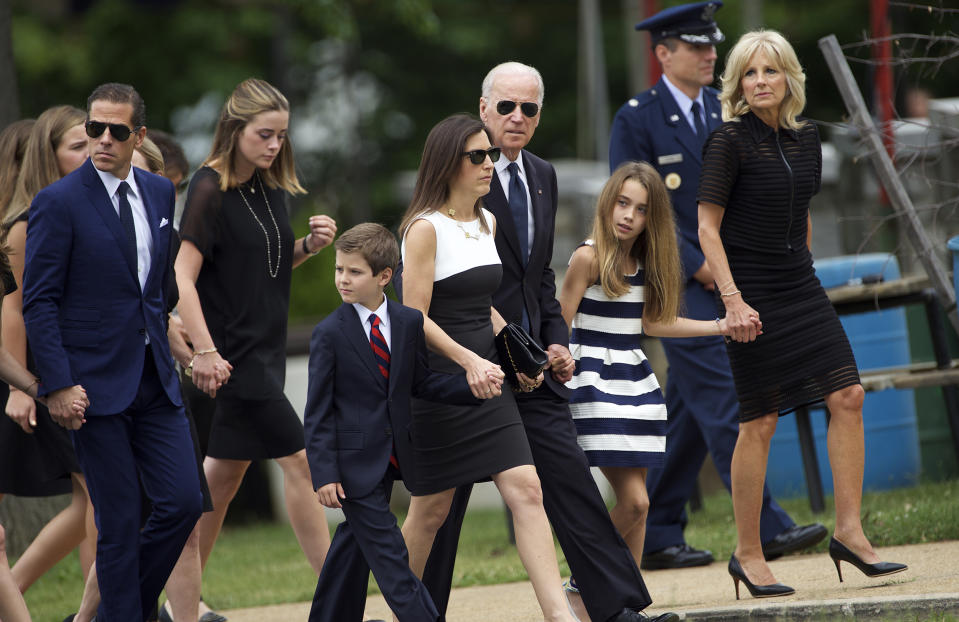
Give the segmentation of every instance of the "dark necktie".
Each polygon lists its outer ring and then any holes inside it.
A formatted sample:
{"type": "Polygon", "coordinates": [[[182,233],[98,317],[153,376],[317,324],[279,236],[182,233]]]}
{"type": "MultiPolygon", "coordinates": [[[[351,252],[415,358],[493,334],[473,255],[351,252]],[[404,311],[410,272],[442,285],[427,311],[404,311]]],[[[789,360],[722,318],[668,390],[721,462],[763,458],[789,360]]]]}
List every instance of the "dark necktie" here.
{"type": "Polygon", "coordinates": [[[371,314],[370,319],[371,324],[370,341],[376,362],[382,375],[385,379],[389,378],[390,357],[389,348],[379,328],[380,320],[376,314],[371,314]]]}
{"type": "Polygon", "coordinates": [[[706,132],[701,113],[701,107],[698,101],[693,101],[691,111],[693,116],[695,131],[700,141],[705,140],[706,136],[706,132]]]}
{"type": "Polygon", "coordinates": [[[528,205],[526,189],[519,175],[518,165],[512,161],[507,167],[510,174],[510,182],[508,203],[513,219],[519,241],[523,266],[527,263],[529,254],[528,241],[528,205]]]}
{"type": "Polygon", "coordinates": [[[126,181],[122,181],[119,186],[117,191],[119,202],[119,216],[122,228],[123,227],[127,243],[125,251],[132,266],[137,270],[137,245],[135,229],[131,206],[127,197],[129,186],[126,181]]]}

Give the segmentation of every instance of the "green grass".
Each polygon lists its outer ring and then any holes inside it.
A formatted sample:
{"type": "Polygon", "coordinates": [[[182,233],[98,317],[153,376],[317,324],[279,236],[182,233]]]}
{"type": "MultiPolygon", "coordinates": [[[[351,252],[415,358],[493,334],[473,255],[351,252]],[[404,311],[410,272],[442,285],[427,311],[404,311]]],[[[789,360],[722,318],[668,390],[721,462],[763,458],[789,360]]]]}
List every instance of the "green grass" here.
{"type": "MultiPolygon", "coordinates": [[[[225,529],[210,560],[204,579],[204,594],[215,608],[224,609],[311,600],[315,586],[315,577],[300,550],[291,529],[287,525],[260,524],[225,529]]],[[[924,484],[917,487],[864,495],[863,514],[866,532],[877,546],[882,546],[959,539],[959,480],[924,484]]],[[[471,512],[466,518],[455,571],[454,586],[494,584],[524,580],[526,575],[513,546],[509,544],[504,516],[501,510],[471,512]]],[[[75,610],[81,595],[81,580],[77,559],[74,552],[39,581],[25,596],[35,622],[60,622],[65,615],[75,610]]],[[[736,544],[730,497],[723,492],[706,498],[703,511],[692,514],[686,533],[688,541],[695,546],[712,550],[718,560],[728,557],[736,544]]],[[[828,497],[826,513],[812,514],[805,498],[780,502],[798,523],[820,521],[831,530],[834,522],[832,500],[828,497]]],[[[915,622],[958,622],[954,615],[937,613],[925,618],[915,618],[915,622]]],[[[568,574],[568,568],[557,546],[562,574],[568,574]]],[[[824,542],[811,552],[822,553],[827,549],[824,542]]],[[[377,590],[371,579],[371,592],[377,590]]]]}

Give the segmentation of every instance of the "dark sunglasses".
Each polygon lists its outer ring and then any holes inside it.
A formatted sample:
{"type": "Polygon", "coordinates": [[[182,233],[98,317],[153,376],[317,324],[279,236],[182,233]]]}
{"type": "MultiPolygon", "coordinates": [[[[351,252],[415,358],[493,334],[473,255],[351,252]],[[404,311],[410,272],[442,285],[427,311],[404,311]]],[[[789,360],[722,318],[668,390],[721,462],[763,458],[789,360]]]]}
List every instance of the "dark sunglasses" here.
{"type": "Polygon", "coordinates": [[[475,165],[482,164],[488,156],[493,164],[499,160],[501,153],[501,147],[492,147],[487,150],[478,149],[465,152],[461,155],[468,157],[471,163],[475,165]]]}
{"type": "MultiPolygon", "coordinates": [[[[508,100],[502,100],[496,103],[496,111],[501,115],[507,115],[513,112],[517,105],[517,102],[508,100]]],[[[532,102],[522,102],[519,105],[522,112],[526,117],[531,118],[535,117],[539,110],[539,104],[532,102]]]]}
{"type": "Polygon", "coordinates": [[[135,130],[131,130],[127,125],[101,122],[97,121],[86,121],[85,126],[86,134],[92,138],[100,137],[108,127],[112,137],[120,142],[125,142],[135,130]]]}

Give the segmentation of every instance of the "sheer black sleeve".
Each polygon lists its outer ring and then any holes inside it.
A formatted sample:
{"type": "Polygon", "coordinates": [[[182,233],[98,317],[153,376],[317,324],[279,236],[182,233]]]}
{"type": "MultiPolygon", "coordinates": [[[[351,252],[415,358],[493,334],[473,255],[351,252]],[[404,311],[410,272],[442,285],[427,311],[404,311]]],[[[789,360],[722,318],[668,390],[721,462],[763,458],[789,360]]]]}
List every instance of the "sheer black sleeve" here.
{"type": "Polygon", "coordinates": [[[219,175],[210,167],[203,167],[194,174],[190,184],[180,226],[180,237],[182,241],[189,241],[195,245],[206,261],[212,261],[214,245],[218,237],[219,215],[222,203],[222,193],[219,188],[219,175]]]}
{"type": "Polygon", "coordinates": [[[727,122],[712,133],[704,146],[703,159],[703,165],[701,171],[697,196],[697,202],[711,203],[726,208],[730,194],[738,174],[739,166],[739,159],[735,144],[734,129],[731,122],[727,122]]]}

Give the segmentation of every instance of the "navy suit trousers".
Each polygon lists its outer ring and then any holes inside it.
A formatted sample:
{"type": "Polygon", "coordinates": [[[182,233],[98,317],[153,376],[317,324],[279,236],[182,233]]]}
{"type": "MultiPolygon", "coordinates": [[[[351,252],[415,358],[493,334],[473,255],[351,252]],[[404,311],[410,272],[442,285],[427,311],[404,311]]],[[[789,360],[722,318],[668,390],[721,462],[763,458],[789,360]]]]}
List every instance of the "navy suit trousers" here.
{"type": "Polygon", "coordinates": [[[97,615],[98,622],[128,622],[145,619],[154,606],[164,585],[201,513],[202,499],[194,449],[187,418],[182,407],[174,406],[163,389],[148,346],[141,381],[134,402],[120,414],[90,416],[79,430],[72,432],[73,441],[93,505],[98,533],[96,567],[101,599],[97,615]],[[141,483],[154,508],[141,531],[141,483]]]}

